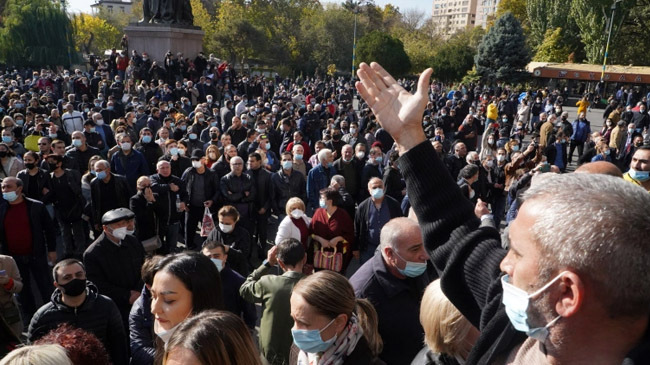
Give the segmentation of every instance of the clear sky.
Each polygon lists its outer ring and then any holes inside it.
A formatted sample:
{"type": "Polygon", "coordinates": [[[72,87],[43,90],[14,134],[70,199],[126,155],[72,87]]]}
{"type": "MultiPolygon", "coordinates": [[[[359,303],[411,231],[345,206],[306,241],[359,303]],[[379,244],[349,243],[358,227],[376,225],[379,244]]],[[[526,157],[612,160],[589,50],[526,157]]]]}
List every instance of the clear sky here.
{"type": "MultiPolygon", "coordinates": [[[[398,7],[403,11],[409,9],[417,9],[424,12],[427,17],[431,16],[432,2],[427,0],[375,0],[375,3],[380,6],[384,6],[385,4],[390,3],[398,7]]],[[[93,0],[68,0],[69,10],[75,12],[85,12],[90,13],[91,10],[90,5],[96,2],[93,0]]],[[[320,0],[324,2],[328,0],[320,0]]],[[[331,2],[338,2],[336,1],[328,1],[331,2]]]]}

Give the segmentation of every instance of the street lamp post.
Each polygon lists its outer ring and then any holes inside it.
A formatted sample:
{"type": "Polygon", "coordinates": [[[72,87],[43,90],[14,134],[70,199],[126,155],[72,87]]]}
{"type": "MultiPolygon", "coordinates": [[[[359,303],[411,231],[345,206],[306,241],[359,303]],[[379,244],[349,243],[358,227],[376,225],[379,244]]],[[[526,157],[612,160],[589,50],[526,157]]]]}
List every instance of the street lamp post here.
{"type": "Polygon", "coordinates": [[[359,11],[359,7],[363,4],[367,2],[367,0],[361,0],[354,3],[354,22],[353,41],[352,64],[352,75],[351,73],[352,80],[355,76],[356,56],[356,44],[357,22],[357,18],[359,11]]]}
{"type": "Polygon", "coordinates": [[[617,4],[623,0],[616,0],[612,5],[611,7],[612,13],[609,23],[608,35],[606,45],[604,56],[603,65],[600,81],[601,85],[602,85],[604,81],[604,77],[606,66],[608,54],[609,46],[613,29],[614,17],[617,4]]]}

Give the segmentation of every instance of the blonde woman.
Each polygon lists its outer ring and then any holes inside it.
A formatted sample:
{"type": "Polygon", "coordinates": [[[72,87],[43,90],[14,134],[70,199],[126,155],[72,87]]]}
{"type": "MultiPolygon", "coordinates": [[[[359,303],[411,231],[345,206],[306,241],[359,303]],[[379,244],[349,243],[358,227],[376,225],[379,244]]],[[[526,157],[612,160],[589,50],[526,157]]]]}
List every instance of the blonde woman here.
{"type": "Polygon", "coordinates": [[[427,288],[422,298],[420,309],[420,321],[425,332],[424,342],[425,346],[416,356],[411,365],[447,365],[464,364],[480,333],[460,312],[448,299],[442,291],[440,285],[440,280],[434,280],[427,288]]]}

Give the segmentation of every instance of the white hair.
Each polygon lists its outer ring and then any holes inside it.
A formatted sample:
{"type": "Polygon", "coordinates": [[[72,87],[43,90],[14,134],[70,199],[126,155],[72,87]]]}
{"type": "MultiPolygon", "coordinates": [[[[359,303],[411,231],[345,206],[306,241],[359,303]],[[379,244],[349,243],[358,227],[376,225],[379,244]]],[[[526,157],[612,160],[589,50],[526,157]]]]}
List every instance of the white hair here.
{"type": "Polygon", "coordinates": [[[404,217],[398,217],[391,220],[382,227],[380,234],[380,248],[383,253],[385,248],[389,247],[394,250],[400,238],[412,229],[420,230],[418,223],[411,219],[404,217]]]}
{"type": "Polygon", "coordinates": [[[332,152],[330,149],[324,148],[318,152],[318,159],[321,163],[325,161],[328,159],[332,152]]]}
{"type": "Polygon", "coordinates": [[[535,223],[529,228],[541,250],[540,279],[547,280],[557,270],[569,269],[590,280],[601,301],[611,316],[627,316],[646,315],[650,304],[650,282],[646,279],[650,260],[650,219],[647,210],[650,205],[650,194],[642,188],[614,176],[586,174],[542,174],[523,195],[524,204],[535,204],[535,223]]]}

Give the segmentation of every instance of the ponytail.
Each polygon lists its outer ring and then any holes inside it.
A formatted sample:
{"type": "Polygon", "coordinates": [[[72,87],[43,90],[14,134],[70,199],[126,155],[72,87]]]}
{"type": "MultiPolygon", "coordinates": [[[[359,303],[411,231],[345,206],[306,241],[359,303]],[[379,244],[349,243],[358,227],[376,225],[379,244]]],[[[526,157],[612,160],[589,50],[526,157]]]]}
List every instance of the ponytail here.
{"type": "Polygon", "coordinates": [[[357,298],[355,305],[355,312],[358,318],[360,327],[362,328],[364,336],[368,344],[368,346],[373,356],[376,357],[383,351],[383,342],[378,330],[378,315],[373,305],[366,299],[357,298]]]}

